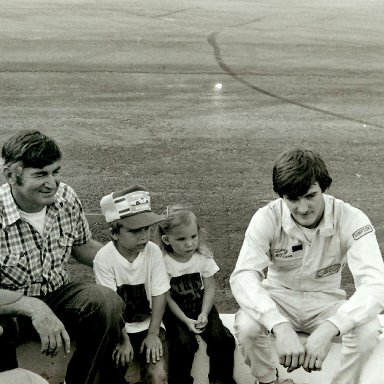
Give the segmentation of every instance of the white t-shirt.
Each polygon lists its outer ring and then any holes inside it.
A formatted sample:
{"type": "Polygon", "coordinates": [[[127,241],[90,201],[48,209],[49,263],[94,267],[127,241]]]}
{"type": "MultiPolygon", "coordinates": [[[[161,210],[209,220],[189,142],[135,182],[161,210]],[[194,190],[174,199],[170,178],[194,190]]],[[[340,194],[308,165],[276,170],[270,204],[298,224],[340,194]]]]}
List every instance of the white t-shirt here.
{"type": "Polygon", "coordinates": [[[126,309],[124,313],[124,318],[126,322],[126,329],[128,333],[135,333],[148,329],[151,318],[152,296],[158,296],[167,292],[170,288],[169,280],[166,271],[161,250],[156,244],[149,242],[132,263],[125,259],[118,251],[112,241],[98,251],[93,262],[93,267],[97,283],[109,287],[118,293],[123,299],[126,305],[126,309]]]}
{"type": "Polygon", "coordinates": [[[31,213],[25,212],[19,209],[20,216],[24,218],[27,221],[39,232],[41,236],[43,236],[45,220],[47,207],[46,206],[40,211],[35,213],[31,213]]]}
{"type": "Polygon", "coordinates": [[[171,290],[171,295],[173,299],[187,316],[191,318],[196,318],[200,314],[204,292],[204,285],[203,278],[207,278],[211,277],[220,269],[211,255],[204,255],[196,251],[186,263],[174,260],[169,254],[164,254],[164,260],[170,280],[171,290]]]}

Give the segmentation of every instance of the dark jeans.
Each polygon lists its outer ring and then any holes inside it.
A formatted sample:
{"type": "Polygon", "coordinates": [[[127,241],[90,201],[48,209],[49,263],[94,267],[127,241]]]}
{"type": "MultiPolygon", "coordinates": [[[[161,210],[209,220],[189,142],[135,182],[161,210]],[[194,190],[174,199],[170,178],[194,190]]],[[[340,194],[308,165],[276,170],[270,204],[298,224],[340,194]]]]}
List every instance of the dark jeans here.
{"type": "MultiPolygon", "coordinates": [[[[68,365],[66,376],[66,384],[91,384],[96,383],[96,376],[99,384],[108,384],[115,383],[120,384],[114,377],[116,371],[112,359],[113,350],[119,340],[124,323],[122,316],[123,303],[119,296],[111,289],[95,284],[70,283],[40,299],[50,307],[64,324],[72,339],[76,339],[76,348],[68,365]]],[[[32,324],[29,318],[23,317],[18,317],[18,330],[22,338],[26,335],[30,336],[32,324]]],[[[12,344],[7,341],[11,337],[9,335],[1,342],[4,337],[0,337],[0,349],[7,348],[9,355],[13,355],[12,344]]]]}
{"type": "Polygon", "coordinates": [[[168,358],[168,348],[164,329],[160,327],[159,338],[162,343],[163,351],[163,357],[157,362],[155,364],[151,362],[147,364],[146,357],[146,352],[145,348],[141,354],[140,352],[141,346],[143,341],[148,334],[147,330],[141,332],[135,333],[128,333],[130,341],[134,351],[135,360],[137,360],[140,366],[141,384],[162,384],[167,383],[167,375],[166,373],[167,369],[166,365],[168,358]]]}
{"type": "MultiPolygon", "coordinates": [[[[187,384],[194,383],[190,373],[192,368],[195,353],[198,349],[198,344],[195,334],[188,330],[187,326],[178,319],[167,309],[163,319],[165,325],[167,330],[167,337],[169,345],[169,361],[168,384],[187,384]]],[[[226,384],[236,384],[233,378],[235,339],[229,330],[224,326],[215,307],[212,307],[208,319],[208,323],[204,331],[200,335],[207,345],[207,354],[210,360],[209,377],[210,381],[219,380],[226,384]]]]}

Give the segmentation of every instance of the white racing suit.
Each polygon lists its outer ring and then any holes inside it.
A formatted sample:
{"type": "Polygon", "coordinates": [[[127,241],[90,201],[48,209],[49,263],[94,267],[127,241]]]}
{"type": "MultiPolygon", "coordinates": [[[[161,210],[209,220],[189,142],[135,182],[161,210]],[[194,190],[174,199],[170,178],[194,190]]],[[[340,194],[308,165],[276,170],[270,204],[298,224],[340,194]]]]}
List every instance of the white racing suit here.
{"type": "Polygon", "coordinates": [[[240,307],[235,323],[235,329],[241,349],[253,375],[261,382],[270,382],[276,378],[275,364],[269,339],[269,333],[275,325],[284,322],[290,322],[296,331],[310,333],[326,320],[334,324],[339,330],[342,337],[342,350],[341,367],[332,380],[332,384],[357,384],[363,366],[372,350],[377,345],[380,327],[377,316],[384,307],[384,264],[372,224],[365,214],[358,209],[331,196],[324,194],[325,209],[323,218],[313,234],[312,240],[308,241],[303,231],[294,221],[283,199],[273,201],[255,213],[247,229],[237,263],[230,279],[232,292],[240,307]],[[342,269],[347,263],[354,278],[356,291],[347,301],[345,291],[340,289],[342,269]],[[264,274],[268,267],[267,278],[264,274]]]}

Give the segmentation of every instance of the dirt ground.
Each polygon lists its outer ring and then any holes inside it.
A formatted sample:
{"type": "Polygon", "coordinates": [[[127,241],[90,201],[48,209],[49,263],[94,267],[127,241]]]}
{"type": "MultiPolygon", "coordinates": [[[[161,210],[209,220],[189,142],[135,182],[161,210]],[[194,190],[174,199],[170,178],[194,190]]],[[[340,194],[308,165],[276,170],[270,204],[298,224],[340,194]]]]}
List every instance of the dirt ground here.
{"type": "MultiPolygon", "coordinates": [[[[380,0],[352,0],[309,2],[302,0],[236,0],[186,1],[164,0],[150,1],[90,0],[3,0],[0,18],[0,143],[18,129],[39,129],[54,137],[63,149],[63,180],[76,189],[88,215],[95,238],[106,242],[105,230],[99,210],[99,201],[103,195],[135,183],[144,184],[152,191],[154,210],[158,211],[170,204],[182,202],[192,206],[205,229],[219,267],[217,303],[221,312],[235,312],[237,306],[231,295],[228,280],[235,263],[248,222],[257,209],[276,197],[272,190],[271,175],[273,161],[279,152],[288,147],[302,145],[317,149],[325,158],[334,181],[330,193],[362,209],[370,218],[376,229],[381,249],[384,245],[383,213],[384,89],[382,37],[384,32],[382,18],[384,3],[380,0]]],[[[72,262],[69,266],[74,278],[93,281],[92,270],[72,262]]],[[[352,276],[345,270],[343,284],[350,295],[354,292],[352,276]]]]}

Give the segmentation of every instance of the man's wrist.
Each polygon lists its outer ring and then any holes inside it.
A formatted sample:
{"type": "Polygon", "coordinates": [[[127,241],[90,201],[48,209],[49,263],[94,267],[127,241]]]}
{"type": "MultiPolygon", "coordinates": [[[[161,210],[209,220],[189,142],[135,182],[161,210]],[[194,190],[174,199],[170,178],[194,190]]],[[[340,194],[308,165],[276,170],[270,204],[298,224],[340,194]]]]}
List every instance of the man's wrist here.
{"type": "Polygon", "coordinates": [[[336,325],[331,322],[327,320],[322,325],[323,328],[326,329],[327,333],[329,333],[330,336],[333,337],[340,335],[340,331],[336,326],[336,325]]]}
{"type": "Polygon", "coordinates": [[[285,333],[287,329],[293,329],[291,323],[287,322],[282,322],[273,326],[273,327],[271,330],[272,334],[277,335],[281,333],[285,333]]]}

